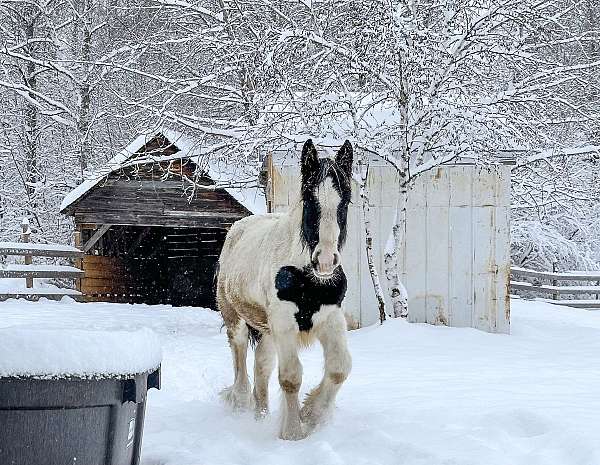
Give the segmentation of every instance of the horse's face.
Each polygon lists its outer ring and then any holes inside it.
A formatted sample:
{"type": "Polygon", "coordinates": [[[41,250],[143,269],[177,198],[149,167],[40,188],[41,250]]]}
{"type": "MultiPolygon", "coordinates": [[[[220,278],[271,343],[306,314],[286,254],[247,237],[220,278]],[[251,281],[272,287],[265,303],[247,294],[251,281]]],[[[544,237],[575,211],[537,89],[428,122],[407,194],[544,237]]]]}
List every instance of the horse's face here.
{"type": "Polygon", "coordinates": [[[314,274],[319,278],[324,279],[332,277],[335,270],[341,263],[340,252],[346,238],[346,229],[348,205],[351,199],[351,178],[353,151],[351,143],[347,140],[342,146],[333,160],[328,158],[319,159],[313,142],[309,138],[304,145],[301,160],[302,185],[301,189],[303,204],[302,226],[301,237],[303,243],[310,250],[310,261],[314,274]]]}

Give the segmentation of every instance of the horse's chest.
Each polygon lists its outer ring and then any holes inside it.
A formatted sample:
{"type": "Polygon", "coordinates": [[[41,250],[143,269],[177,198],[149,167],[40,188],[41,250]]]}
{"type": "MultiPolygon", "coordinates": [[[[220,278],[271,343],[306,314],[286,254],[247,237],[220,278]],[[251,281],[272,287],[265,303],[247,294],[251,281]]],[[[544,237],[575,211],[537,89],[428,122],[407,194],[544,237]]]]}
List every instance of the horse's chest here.
{"type": "Polygon", "coordinates": [[[300,331],[309,331],[312,327],[312,316],[319,311],[322,305],[341,305],[347,288],[347,282],[346,277],[341,267],[337,268],[332,279],[325,281],[320,281],[313,277],[312,271],[307,267],[303,269],[292,266],[284,266],[278,272],[275,279],[275,285],[279,299],[294,303],[298,309],[295,315],[300,331]]]}

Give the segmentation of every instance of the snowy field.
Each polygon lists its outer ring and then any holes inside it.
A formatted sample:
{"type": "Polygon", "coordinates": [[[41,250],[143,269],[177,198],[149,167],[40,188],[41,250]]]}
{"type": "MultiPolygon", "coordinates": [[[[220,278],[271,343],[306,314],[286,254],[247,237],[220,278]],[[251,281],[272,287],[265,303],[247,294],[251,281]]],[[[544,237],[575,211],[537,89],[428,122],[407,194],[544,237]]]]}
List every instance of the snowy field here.
{"type": "MultiPolygon", "coordinates": [[[[257,424],[251,414],[232,414],[219,401],[218,392],[232,381],[230,356],[219,314],[208,310],[154,306],[109,304],[77,304],[67,298],[60,302],[28,302],[11,300],[0,304],[0,327],[75,327],[90,330],[136,330],[147,327],[157,332],[163,344],[163,390],[150,392],[143,449],[142,465],[281,464],[334,465],[344,464],[469,465],[593,465],[600,464],[600,313],[561,308],[546,304],[512,301],[512,335],[492,335],[474,330],[408,324],[398,320],[348,333],[355,368],[340,393],[333,418],[310,438],[296,443],[277,440],[277,417],[279,394],[274,375],[272,381],[271,417],[257,424]]],[[[302,354],[305,371],[303,393],[319,381],[321,363],[320,350],[316,346],[302,354]]]]}

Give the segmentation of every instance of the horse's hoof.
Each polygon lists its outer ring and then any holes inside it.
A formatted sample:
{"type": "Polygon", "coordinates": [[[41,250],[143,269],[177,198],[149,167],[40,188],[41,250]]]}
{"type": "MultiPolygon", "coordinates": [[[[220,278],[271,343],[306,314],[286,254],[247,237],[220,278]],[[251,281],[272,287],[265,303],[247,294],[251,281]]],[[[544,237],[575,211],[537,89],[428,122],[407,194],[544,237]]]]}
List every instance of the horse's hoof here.
{"type": "Polygon", "coordinates": [[[301,422],[311,431],[315,429],[319,423],[321,416],[316,414],[313,406],[309,404],[302,407],[300,410],[299,414],[301,422]]]}
{"type": "Polygon", "coordinates": [[[268,416],[269,412],[267,408],[264,408],[260,409],[256,409],[255,412],[255,420],[257,421],[261,421],[263,420],[268,416]]]}
{"type": "Polygon", "coordinates": [[[299,429],[295,429],[286,431],[281,431],[279,437],[280,439],[284,440],[295,441],[305,439],[308,435],[308,434],[304,432],[300,427],[299,429]]]}
{"type": "Polygon", "coordinates": [[[312,406],[305,405],[300,409],[299,416],[302,423],[307,423],[309,418],[312,417],[312,406]]]}
{"type": "Polygon", "coordinates": [[[250,394],[246,392],[239,392],[235,390],[233,385],[222,390],[219,395],[220,395],[221,399],[235,411],[245,411],[253,409],[253,402],[252,398],[250,394]]]}

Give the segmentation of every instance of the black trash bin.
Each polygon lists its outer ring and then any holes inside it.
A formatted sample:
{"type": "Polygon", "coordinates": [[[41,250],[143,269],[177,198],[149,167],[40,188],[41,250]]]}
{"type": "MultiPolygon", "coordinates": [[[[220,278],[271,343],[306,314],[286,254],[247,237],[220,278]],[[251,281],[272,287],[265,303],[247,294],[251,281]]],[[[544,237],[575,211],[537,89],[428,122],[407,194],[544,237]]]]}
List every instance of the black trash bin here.
{"type": "Polygon", "coordinates": [[[96,379],[74,378],[39,379],[24,377],[0,377],[0,465],[139,465],[147,390],[151,388],[160,389],[160,367],[152,372],[96,379]]]}

